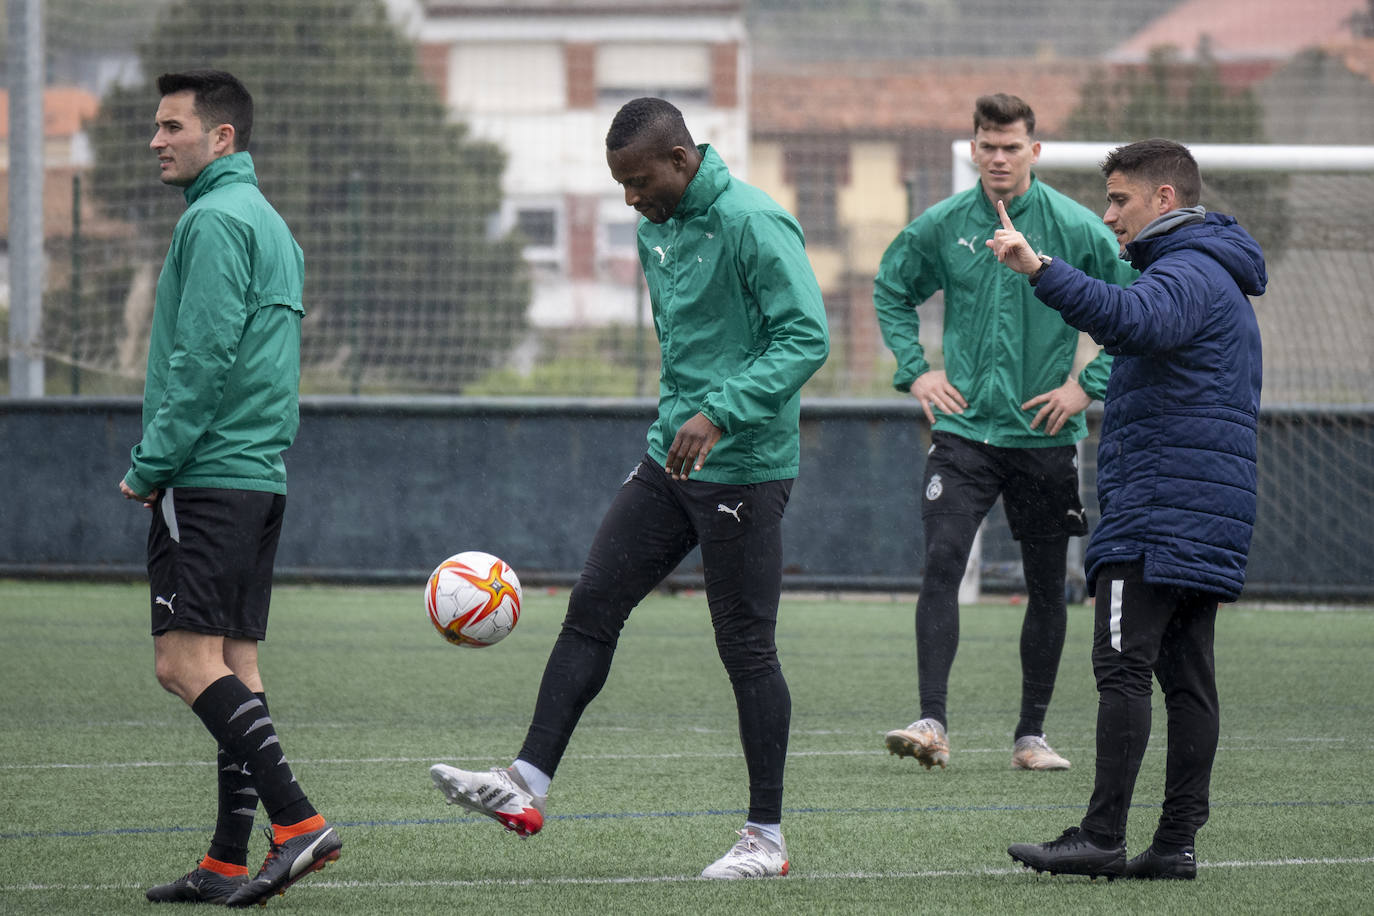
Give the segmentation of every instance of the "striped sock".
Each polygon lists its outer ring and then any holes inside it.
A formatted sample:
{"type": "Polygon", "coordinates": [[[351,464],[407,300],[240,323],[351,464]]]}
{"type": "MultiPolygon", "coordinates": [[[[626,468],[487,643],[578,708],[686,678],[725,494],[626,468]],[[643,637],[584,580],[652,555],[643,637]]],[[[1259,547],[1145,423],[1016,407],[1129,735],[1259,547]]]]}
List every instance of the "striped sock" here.
{"type": "Polygon", "coordinates": [[[246,876],[248,872],[246,865],[237,863],[225,862],[207,855],[198,863],[200,868],[228,877],[246,876]]]}
{"type": "Polygon", "coordinates": [[[288,825],[273,824],[273,843],[281,844],[297,836],[323,829],[326,825],[325,819],[318,813],[302,821],[288,825]]]}
{"type": "Polygon", "coordinates": [[[296,824],[318,814],[297,783],[279,743],[272,720],[263,701],[253,693],[232,673],[212,683],[194,701],[192,709],[231,759],[239,760],[251,780],[272,823],[296,824]]]}

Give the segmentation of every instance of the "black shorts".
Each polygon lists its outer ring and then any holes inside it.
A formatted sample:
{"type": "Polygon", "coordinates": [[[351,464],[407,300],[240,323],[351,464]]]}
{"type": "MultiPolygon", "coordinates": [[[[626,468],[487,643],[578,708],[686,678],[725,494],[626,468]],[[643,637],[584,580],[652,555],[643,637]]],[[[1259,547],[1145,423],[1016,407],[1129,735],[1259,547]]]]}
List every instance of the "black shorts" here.
{"type": "Polygon", "coordinates": [[[982,520],[1000,495],[1013,539],[1045,540],[1087,534],[1086,514],[1080,502],[1076,446],[1069,445],[1038,448],[1006,448],[988,445],[946,432],[932,432],[932,446],[927,456],[923,484],[922,515],[952,514],[971,516],[982,520]]]}
{"type": "Polygon", "coordinates": [[[212,635],[260,640],[265,639],[275,558],[285,506],[285,495],[245,490],[181,487],[162,491],[153,509],[148,542],[148,569],[151,593],[151,631],[154,637],[170,630],[185,630],[212,635]]]}

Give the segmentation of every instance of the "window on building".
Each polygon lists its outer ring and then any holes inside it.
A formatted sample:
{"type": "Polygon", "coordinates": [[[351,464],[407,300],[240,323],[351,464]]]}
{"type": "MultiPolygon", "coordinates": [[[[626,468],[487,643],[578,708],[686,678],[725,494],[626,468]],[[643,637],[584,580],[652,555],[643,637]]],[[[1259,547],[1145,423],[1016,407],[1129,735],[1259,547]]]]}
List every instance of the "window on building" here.
{"type": "Polygon", "coordinates": [[[842,241],[842,228],[838,205],[839,191],[849,183],[849,161],[848,150],[843,144],[832,142],[790,144],[785,153],[786,180],[795,188],[796,204],[796,216],[802,225],[808,243],[835,245],[842,241]]]}
{"type": "Polygon", "coordinates": [[[710,99],[711,62],[709,45],[697,43],[647,44],[627,44],[610,43],[599,46],[596,58],[596,83],[598,99],[602,104],[615,105],[639,96],[657,96],[676,103],[704,103],[710,99]]]}
{"type": "Polygon", "coordinates": [[[532,264],[556,265],[561,264],[565,256],[566,241],[564,237],[562,208],[557,202],[550,200],[533,200],[513,201],[508,199],[502,207],[501,225],[504,230],[517,232],[521,236],[524,258],[532,264]]]}
{"type": "Polygon", "coordinates": [[[635,256],[637,252],[637,221],[614,221],[604,223],[606,243],[606,251],[610,254],[618,256],[635,256]]]}
{"type": "Polygon", "coordinates": [[[528,246],[551,248],[555,247],[557,242],[557,213],[551,208],[521,208],[516,211],[515,228],[522,234],[528,246]]]}
{"type": "Polygon", "coordinates": [[[551,42],[525,43],[508,42],[484,43],[460,43],[454,45],[451,52],[448,99],[452,108],[458,111],[476,113],[521,113],[562,110],[566,102],[566,77],[562,45],[551,42]]]}

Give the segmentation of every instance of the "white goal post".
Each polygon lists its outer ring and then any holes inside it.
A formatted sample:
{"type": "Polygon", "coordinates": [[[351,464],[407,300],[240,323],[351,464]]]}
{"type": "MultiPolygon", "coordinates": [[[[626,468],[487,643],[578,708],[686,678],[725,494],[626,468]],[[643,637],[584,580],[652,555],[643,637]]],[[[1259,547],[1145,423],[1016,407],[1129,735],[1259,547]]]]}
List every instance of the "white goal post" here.
{"type": "MultiPolygon", "coordinates": [[[[1337,172],[1342,171],[1374,171],[1374,146],[1239,144],[1203,144],[1186,144],[1202,170],[1215,169],[1229,171],[1337,172]]],[[[1076,141],[1042,141],[1037,169],[1096,169],[1111,151],[1121,146],[1122,142],[1076,141]]],[[[953,192],[957,193],[974,186],[978,179],[978,172],[971,160],[968,139],[951,143],[953,192]]]]}
{"type": "MultiPolygon", "coordinates": [[[[1199,144],[1186,144],[1202,170],[1247,171],[1322,172],[1374,171],[1374,146],[1266,144],[1199,144]]],[[[1111,151],[1121,146],[1123,142],[1077,141],[1043,141],[1036,168],[1096,170],[1111,151]]],[[[956,140],[951,143],[952,191],[956,193],[975,187],[979,172],[971,160],[969,140],[956,140]]],[[[957,597],[961,604],[978,602],[981,594],[982,535],[986,522],[978,529],[957,597]]],[[[1082,562],[1082,539],[1070,539],[1069,565],[1082,562]]]]}

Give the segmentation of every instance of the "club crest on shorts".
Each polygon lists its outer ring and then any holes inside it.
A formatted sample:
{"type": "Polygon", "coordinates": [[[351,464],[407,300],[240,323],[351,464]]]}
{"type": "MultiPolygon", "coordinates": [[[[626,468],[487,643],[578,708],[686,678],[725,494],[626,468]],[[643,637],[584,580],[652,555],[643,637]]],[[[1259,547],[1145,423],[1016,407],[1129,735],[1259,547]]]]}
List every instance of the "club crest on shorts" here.
{"type": "Polygon", "coordinates": [[[943,492],[943,484],[939,474],[934,474],[931,478],[925,490],[925,498],[929,501],[934,501],[939,499],[943,492]]]}

